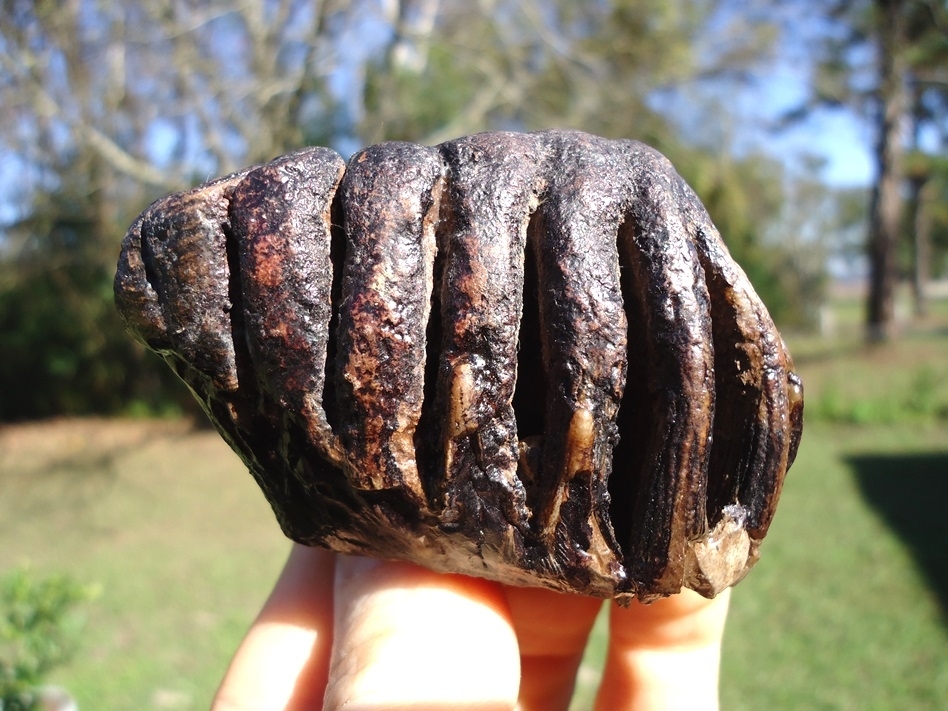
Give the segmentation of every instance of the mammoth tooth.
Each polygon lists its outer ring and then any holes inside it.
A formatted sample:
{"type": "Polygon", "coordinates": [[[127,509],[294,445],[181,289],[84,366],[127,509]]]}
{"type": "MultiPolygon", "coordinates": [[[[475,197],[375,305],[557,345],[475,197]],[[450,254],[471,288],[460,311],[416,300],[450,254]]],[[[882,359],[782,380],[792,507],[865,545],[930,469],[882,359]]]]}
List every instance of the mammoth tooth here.
{"type": "Polygon", "coordinates": [[[742,578],[757,559],[759,546],[771,523],[787,469],[792,464],[802,431],[803,392],[801,379],[794,373],[790,356],[766,309],[739,266],[731,260],[716,228],[692,191],[679,179],[674,190],[690,219],[690,226],[707,279],[711,304],[716,385],[719,411],[715,418],[709,478],[709,510],[720,520],[711,520],[720,529],[732,529],[737,518],[748,540],[741,543],[749,548],[747,564],[728,572],[714,570],[713,564],[700,564],[707,571],[701,575],[725,578],[714,586],[716,592],[742,578]]]}
{"type": "Polygon", "coordinates": [[[553,154],[550,183],[530,234],[537,265],[537,280],[542,285],[539,302],[544,368],[547,380],[545,430],[541,466],[543,499],[538,502],[542,537],[552,543],[557,535],[569,537],[581,532],[578,545],[588,556],[579,560],[603,576],[625,575],[615,564],[617,547],[608,513],[610,500],[607,485],[612,467],[612,451],[618,438],[615,421],[626,380],[627,326],[620,286],[617,234],[627,200],[625,187],[621,180],[611,180],[619,156],[610,142],[590,137],[562,137],[551,142],[553,154]]]}
{"type": "Polygon", "coordinates": [[[237,386],[236,358],[233,344],[231,316],[233,305],[225,230],[229,222],[228,210],[230,195],[243,176],[238,173],[191,190],[156,201],[136,220],[124,241],[116,279],[116,302],[130,332],[146,345],[164,355],[178,358],[212,380],[213,387],[233,391],[237,386]]]}
{"type": "Polygon", "coordinates": [[[551,131],[532,134],[486,133],[429,148],[396,142],[366,148],[347,162],[328,149],[310,148],[154,203],[131,227],[123,244],[115,284],[117,305],[131,334],[164,357],[198,397],[213,423],[255,476],[288,537],[341,552],[413,561],[434,569],[589,595],[648,601],[689,587],[709,597],[741,580],[756,560],[802,432],[803,388],[777,329],[693,193],[662,156],[638,142],[605,140],[577,132],[551,131]]]}
{"type": "Polygon", "coordinates": [[[625,182],[632,186],[628,217],[619,232],[619,249],[628,270],[626,289],[630,302],[630,359],[628,380],[635,385],[622,401],[619,430],[630,435],[629,442],[616,451],[616,466],[626,467],[635,491],[626,537],[621,539],[637,596],[644,598],[680,591],[692,540],[704,533],[706,521],[705,503],[708,452],[715,402],[709,305],[704,276],[678,204],[669,190],[669,167],[664,158],[641,144],[630,144],[625,151],[625,182]]]}

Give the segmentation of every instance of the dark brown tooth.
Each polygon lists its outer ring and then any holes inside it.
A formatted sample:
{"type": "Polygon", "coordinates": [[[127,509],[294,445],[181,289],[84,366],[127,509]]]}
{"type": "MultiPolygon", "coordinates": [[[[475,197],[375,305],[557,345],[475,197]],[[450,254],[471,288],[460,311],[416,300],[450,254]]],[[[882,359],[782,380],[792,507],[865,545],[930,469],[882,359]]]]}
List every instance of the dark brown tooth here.
{"type": "Polygon", "coordinates": [[[437,397],[447,418],[441,438],[444,483],[442,520],[449,527],[462,518],[476,528],[485,517],[501,517],[497,524],[526,528],[525,492],[517,474],[519,451],[513,401],[516,378],[518,337],[524,276],[524,254],[528,222],[538,200],[543,153],[535,136],[500,132],[471,136],[439,146],[450,173],[438,243],[444,253],[444,274],[441,287],[442,323],[444,331],[437,397]]]}
{"type": "Polygon", "coordinates": [[[231,216],[239,252],[244,323],[247,343],[257,379],[280,405],[301,420],[318,450],[338,467],[345,457],[330,428],[322,405],[331,305],[332,264],[330,257],[332,200],[346,165],[339,155],[329,149],[317,148],[290,154],[251,171],[236,188],[232,197],[231,216]]]}
{"type": "Polygon", "coordinates": [[[543,134],[552,154],[549,185],[530,233],[538,271],[541,329],[547,385],[545,429],[549,433],[567,433],[545,438],[540,491],[540,536],[552,547],[556,535],[570,539],[572,560],[563,562],[604,577],[622,576],[608,513],[609,497],[607,485],[612,466],[612,451],[618,438],[615,421],[626,378],[627,341],[616,239],[627,201],[627,187],[620,179],[624,157],[612,142],[573,132],[552,132],[543,134]],[[570,498],[570,491],[580,484],[589,490],[586,508],[570,498]]]}
{"type": "MultiPolygon", "coordinates": [[[[295,443],[287,447],[282,409],[259,393],[257,378],[249,367],[241,304],[240,276],[228,213],[233,191],[248,171],[243,172],[155,202],[137,219],[124,240],[115,283],[115,301],[132,334],[163,356],[176,373],[189,386],[225,440],[243,460],[268,499],[285,534],[296,540],[313,544],[323,539],[327,526],[338,525],[340,517],[328,515],[333,506],[301,481],[289,460],[303,461],[295,443]]],[[[315,456],[315,468],[330,469],[315,456]]],[[[314,466],[305,461],[302,468],[314,466]]]]}
{"type": "MultiPolygon", "coordinates": [[[[634,478],[634,504],[628,538],[620,540],[637,596],[645,600],[679,591],[684,581],[691,541],[706,532],[705,497],[711,423],[715,405],[711,318],[703,272],[674,195],[669,191],[678,175],[663,156],[641,144],[623,141],[628,166],[615,180],[631,187],[631,202],[626,220],[619,232],[619,250],[631,273],[629,310],[638,312],[633,322],[643,332],[630,334],[629,381],[641,384],[623,400],[619,431],[632,436],[632,442],[616,452],[615,476],[634,478]]],[[[613,519],[619,516],[618,501],[613,507],[613,519]]]]}
{"type": "Polygon", "coordinates": [[[709,470],[709,516],[712,527],[725,519],[740,520],[749,537],[748,565],[712,584],[706,594],[711,594],[739,580],[757,559],[757,549],[770,524],[788,465],[793,442],[799,438],[799,421],[794,424],[790,406],[790,392],[799,403],[792,412],[798,413],[802,407],[802,389],[797,399],[794,384],[800,381],[789,370],[789,358],[782,340],[765,308],[741,269],[732,261],[722,240],[697,198],[685,184],[674,187],[674,196],[688,213],[690,226],[706,276],[710,295],[715,351],[715,385],[718,405],[713,432],[714,443],[709,470]]]}
{"type": "Polygon", "coordinates": [[[119,305],[126,314],[137,303],[145,305],[145,312],[130,319],[130,326],[153,347],[174,352],[185,362],[207,376],[222,390],[234,390],[238,386],[231,318],[232,304],[226,232],[229,228],[228,210],[230,194],[244,174],[239,173],[188,191],[172,195],[153,204],[134,225],[123,249],[123,259],[130,275],[117,280],[119,305]]]}
{"type": "Polygon", "coordinates": [[[425,500],[415,449],[415,436],[424,398],[426,327],[429,318],[436,247],[435,238],[444,168],[437,150],[405,143],[386,143],[366,149],[350,159],[341,188],[347,244],[339,319],[339,377],[342,437],[349,456],[349,474],[356,489],[373,490],[402,489],[420,503],[425,500]]]}
{"type": "Polygon", "coordinates": [[[434,569],[574,593],[648,601],[689,587],[711,597],[741,579],[755,561],[801,435],[803,387],[771,319],[696,198],[663,157],[635,141],[611,141],[565,130],[533,134],[485,133],[430,148],[394,143],[367,148],[346,165],[328,149],[308,149],[155,203],[129,228],[114,285],[117,305],[133,335],[163,356],[195,394],[224,438],[245,461],[289,537],[339,552],[413,561],[434,569]]]}

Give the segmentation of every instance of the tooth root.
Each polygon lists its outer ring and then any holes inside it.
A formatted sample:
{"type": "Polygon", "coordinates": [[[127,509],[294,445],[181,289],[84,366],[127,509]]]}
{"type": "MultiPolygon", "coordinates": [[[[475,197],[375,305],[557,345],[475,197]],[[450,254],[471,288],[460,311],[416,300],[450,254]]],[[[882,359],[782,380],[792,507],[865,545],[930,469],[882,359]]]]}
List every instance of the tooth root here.
{"type": "MultiPolygon", "coordinates": [[[[597,471],[594,451],[596,442],[595,420],[589,409],[579,408],[574,412],[569,425],[565,442],[565,468],[559,479],[548,511],[543,517],[543,537],[550,544],[553,540],[557,526],[561,520],[561,506],[568,493],[568,485],[578,474],[585,473],[590,482],[597,471]]],[[[601,527],[595,519],[594,512],[588,511],[590,526],[597,531],[601,527]]]]}
{"type": "Polygon", "coordinates": [[[464,362],[455,365],[451,370],[450,387],[450,395],[448,402],[447,418],[444,423],[443,466],[444,477],[442,481],[443,488],[448,492],[445,506],[452,507],[450,491],[453,487],[452,477],[457,471],[456,459],[464,456],[464,451],[459,451],[460,439],[477,433],[478,423],[475,410],[477,399],[475,377],[470,363],[464,362]]]}
{"type": "Polygon", "coordinates": [[[288,155],[251,171],[235,189],[230,211],[239,244],[244,323],[249,351],[258,380],[280,405],[301,419],[319,452],[337,466],[342,465],[344,454],[328,422],[322,403],[331,312],[331,208],[334,195],[344,170],[344,161],[332,150],[315,148],[288,155]]]}
{"type": "Polygon", "coordinates": [[[351,158],[341,186],[344,224],[348,239],[339,316],[340,436],[348,453],[347,471],[356,490],[401,489],[420,504],[425,498],[414,440],[423,405],[426,352],[426,326],[429,319],[436,247],[434,228],[438,215],[444,167],[437,150],[403,143],[390,143],[368,148],[351,158]]]}
{"type": "Polygon", "coordinates": [[[451,391],[446,429],[449,440],[475,432],[477,428],[477,419],[475,411],[475,407],[477,400],[475,377],[470,363],[465,362],[457,364],[452,370],[451,391]]]}
{"type": "Polygon", "coordinates": [[[567,444],[567,461],[566,478],[571,479],[581,471],[592,472],[596,464],[594,460],[595,432],[595,420],[589,409],[579,408],[574,413],[571,419],[566,440],[567,444]]]}

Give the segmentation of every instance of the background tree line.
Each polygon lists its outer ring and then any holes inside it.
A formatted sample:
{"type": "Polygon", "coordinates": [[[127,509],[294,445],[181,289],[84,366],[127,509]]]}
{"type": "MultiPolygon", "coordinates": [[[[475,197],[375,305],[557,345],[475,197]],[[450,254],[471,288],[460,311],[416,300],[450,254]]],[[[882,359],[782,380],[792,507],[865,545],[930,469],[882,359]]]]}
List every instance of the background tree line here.
{"type": "Polygon", "coordinates": [[[730,0],[608,0],[588,4],[559,0],[264,0],[132,0],[119,4],[86,0],[0,0],[0,419],[71,413],[149,411],[186,406],[180,388],[168,388],[171,373],[124,335],[111,303],[111,283],[118,246],[126,227],[148,202],[167,193],[308,144],[330,145],[345,155],[365,144],[394,139],[434,143],[477,130],[572,127],[607,136],[639,138],[666,153],[701,195],[732,251],[783,325],[802,325],[812,318],[822,296],[829,236],[860,225],[859,196],[837,195],[819,182],[816,170],[795,170],[760,144],[745,139],[738,97],[765,77],[786,41],[807,44],[814,60],[814,93],[798,115],[828,104],[862,112],[880,127],[880,178],[875,188],[869,244],[891,241],[896,256],[872,258],[883,287],[899,276],[898,253],[910,211],[917,236],[915,269],[920,285],[937,266],[944,243],[945,162],[931,146],[944,147],[946,139],[945,6],[933,0],[853,0],[816,6],[806,18],[780,0],[748,5],[730,0]],[[899,125],[915,119],[901,159],[891,159],[889,93],[892,71],[906,82],[899,125]],[[887,170],[895,171],[899,210],[892,212],[887,170]],[[879,229],[896,224],[896,236],[879,237],[879,229]],[[894,11],[899,18],[895,40],[888,36],[894,11]]]}

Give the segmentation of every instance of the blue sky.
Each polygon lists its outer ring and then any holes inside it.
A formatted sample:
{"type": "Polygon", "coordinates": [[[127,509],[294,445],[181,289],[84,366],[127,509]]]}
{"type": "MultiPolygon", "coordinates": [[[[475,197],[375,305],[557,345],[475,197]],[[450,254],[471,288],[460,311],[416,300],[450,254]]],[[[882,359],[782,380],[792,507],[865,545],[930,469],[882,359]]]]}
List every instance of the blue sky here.
{"type": "MultiPolygon", "coordinates": [[[[809,153],[823,157],[826,163],[822,171],[822,180],[834,187],[869,186],[874,172],[871,148],[874,140],[871,127],[856,117],[851,111],[824,109],[815,112],[797,125],[772,135],[773,148],[777,153],[789,156],[809,153]]],[[[800,103],[805,89],[803,82],[796,78],[776,76],[768,88],[767,94],[771,96],[771,113],[775,114],[792,108],[800,103]]]]}
{"type": "Polygon", "coordinates": [[[872,158],[870,149],[872,138],[867,128],[856,121],[851,115],[840,112],[826,112],[809,120],[808,125],[788,136],[791,145],[807,148],[826,157],[827,163],[823,171],[823,178],[830,185],[836,187],[868,186],[873,174],[872,158]]]}

